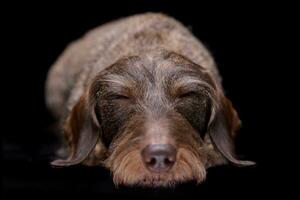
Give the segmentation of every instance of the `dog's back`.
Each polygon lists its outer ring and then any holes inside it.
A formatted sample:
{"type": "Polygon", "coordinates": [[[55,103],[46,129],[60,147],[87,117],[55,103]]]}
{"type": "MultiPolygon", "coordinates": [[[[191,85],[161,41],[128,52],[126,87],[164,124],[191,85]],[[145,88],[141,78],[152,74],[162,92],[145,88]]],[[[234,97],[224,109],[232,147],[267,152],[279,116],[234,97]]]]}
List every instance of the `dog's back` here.
{"type": "Polygon", "coordinates": [[[147,13],[133,16],[118,20],[101,26],[89,32],[81,39],[70,44],[62,55],[52,67],[50,70],[46,84],[46,104],[57,118],[61,118],[64,113],[68,113],[79,99],[89,81],[98,72],[109,66],[119,59],[126,56],[144,54],[148,52],[158,52],[163,49],[175,52],[188,58],[192,61],[207,69],[216,79],[220,81],[213,59],[203,45],[179,22],[170,17],[160,14],[147,13]]]}

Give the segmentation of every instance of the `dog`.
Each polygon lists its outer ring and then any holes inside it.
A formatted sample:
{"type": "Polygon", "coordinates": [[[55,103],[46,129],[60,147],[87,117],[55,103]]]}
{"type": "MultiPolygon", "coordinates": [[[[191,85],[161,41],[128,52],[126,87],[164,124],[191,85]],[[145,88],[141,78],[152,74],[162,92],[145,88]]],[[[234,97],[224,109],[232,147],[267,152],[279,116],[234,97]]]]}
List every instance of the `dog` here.
{"type": "Polygon", "coordinates": [[[68,166],[80,164],[94,166],[103,166],[109,169],[113,175],[113,180],[116,185],[133,185],[151,187],[170,187],[182,182],[191,181],[202,183],[206,176],[206,169],[213,166],[229,163],[238,166],[252,166],[255,162],[239,160],[234,151],[234,139],[241,123],[237,113],[229,99],[225,97],[220,76],[213,58],[201,42],[186,28],[182,24],[171,17],[160,13],[144,13],[120,19],[103,25],[90,31],[80,39],[70,44],[50,69],[46,82],[46,103],[55,118],[60,122],[68,151],[68,157],[57,159],[51,163],[55,166],[68,166]]]}

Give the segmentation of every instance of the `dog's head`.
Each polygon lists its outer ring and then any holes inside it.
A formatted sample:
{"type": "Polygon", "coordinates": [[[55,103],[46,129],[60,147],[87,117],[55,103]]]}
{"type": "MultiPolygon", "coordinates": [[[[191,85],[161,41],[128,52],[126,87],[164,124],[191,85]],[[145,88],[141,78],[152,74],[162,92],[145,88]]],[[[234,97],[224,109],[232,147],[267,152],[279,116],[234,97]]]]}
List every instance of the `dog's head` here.
{"type": "Polygon", "coordinates": [[[57,160],[52,163],[61,166],[77,164],[83,162],[96,147],[102,163],[113,172],[115,184],[157,186],[170,186],[176,183],[190,180],[203,181],[206,175],[206,168],[228,161],[233,164],[240,166],[245,166],[253,164],[251,161],[239,161],[234,154],[234,145],[233,140],[240,123],[238,116],[231,103],[224,95],[222,89],[214,79],[204,68],[173,52],[161,51],[163,52],[153,52],[143,55],[127,57],[119,60],[111,66],[102,71],[91,81],[87,90],[73,109],[65,124],[65,131],[69,136],[70,157],[66,160],[57,160]]]}

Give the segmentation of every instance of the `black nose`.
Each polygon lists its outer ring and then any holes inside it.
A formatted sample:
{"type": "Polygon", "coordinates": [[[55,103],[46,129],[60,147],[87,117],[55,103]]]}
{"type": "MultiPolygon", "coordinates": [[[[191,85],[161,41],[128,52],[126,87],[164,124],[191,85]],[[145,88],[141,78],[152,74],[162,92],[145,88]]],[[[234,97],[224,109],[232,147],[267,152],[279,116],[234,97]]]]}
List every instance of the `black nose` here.
{"type": "Polygon", "coordinates": [[[142,154],[143,160],[146,166],[150,171],[155,172],[165,172],[171,169],[174,164],[176,160],[176,152],[177,154],[175,147],[169,144],[153,144],[147,146],[142,150],[142,154]]]}

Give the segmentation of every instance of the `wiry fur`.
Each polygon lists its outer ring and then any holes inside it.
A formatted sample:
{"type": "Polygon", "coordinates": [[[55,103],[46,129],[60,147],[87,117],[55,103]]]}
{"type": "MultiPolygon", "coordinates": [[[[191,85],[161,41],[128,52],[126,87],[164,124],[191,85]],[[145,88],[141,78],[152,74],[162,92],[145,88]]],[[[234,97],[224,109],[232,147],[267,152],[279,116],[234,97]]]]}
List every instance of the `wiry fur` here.
{"type": "Polygon", "coordinates": [[[173,186],[177,183],[191,180],[195,180],[199,183],[205,179],[207,168],[213,166],[229,162],[239,166],[246,166],[254,163],[238,160],[234,153],[234,137],[240,125],[240,120],[230,101],[225,97],[221,84],[221,80],[213,59],[205,48],[182,24],[170,17],[160,14],[147,13],[118,20],[107,24],[93,30],[77,41],[70,45],[50,70],[46,84],[46,101],[49,108],[57,119],[63,123],[63,130],[68,142],[69,154],[68,158],[54,161],[52,165],[63,166],[68,166],[82,163],[88,165],[103,165],[112,171],[115,184],[138,185],[155,187],[164,186],[173,186]],[[176,148],[177,152],[175,165],[168,171],[162,173],[150,172],[143,162],[141,152],[148,144],[170,144],[176,148]]]}

